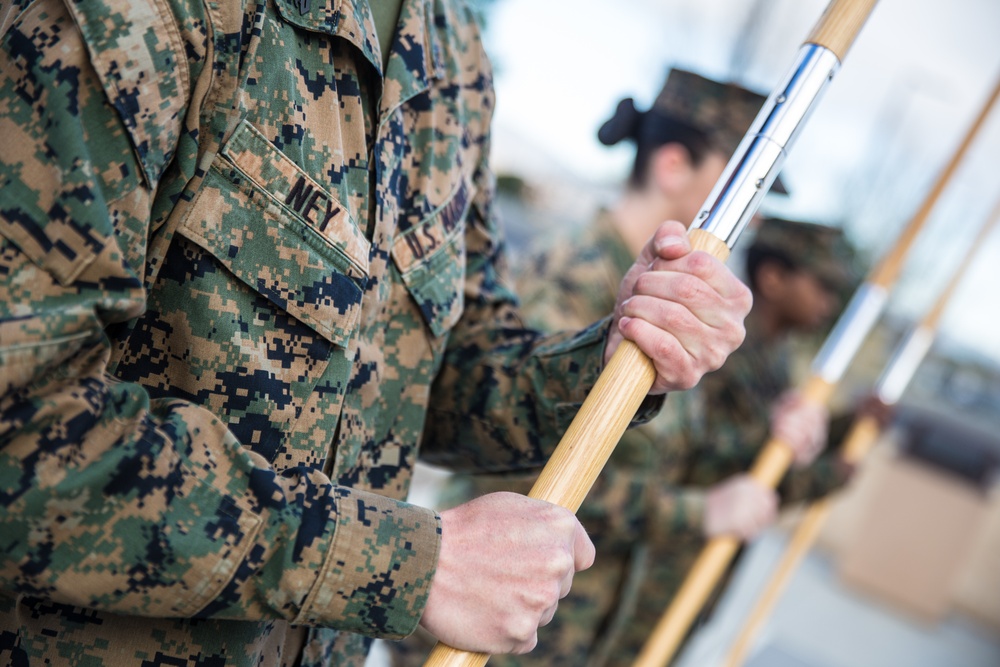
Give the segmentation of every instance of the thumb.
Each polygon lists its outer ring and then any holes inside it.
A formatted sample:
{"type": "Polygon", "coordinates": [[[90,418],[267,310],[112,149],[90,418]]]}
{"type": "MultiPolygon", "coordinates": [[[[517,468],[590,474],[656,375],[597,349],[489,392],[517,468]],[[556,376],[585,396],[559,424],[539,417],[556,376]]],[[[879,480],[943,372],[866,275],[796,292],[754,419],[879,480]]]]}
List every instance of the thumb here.
{"type": "Polygon", "coordinates": [[[650,261],[658,258],[666,260],[677,259],[689,253],[692,249],[686,228],[682,223],[675,221],[668,221],[661,224],[657,229],[647,247],[651,247],[650,261]]]}

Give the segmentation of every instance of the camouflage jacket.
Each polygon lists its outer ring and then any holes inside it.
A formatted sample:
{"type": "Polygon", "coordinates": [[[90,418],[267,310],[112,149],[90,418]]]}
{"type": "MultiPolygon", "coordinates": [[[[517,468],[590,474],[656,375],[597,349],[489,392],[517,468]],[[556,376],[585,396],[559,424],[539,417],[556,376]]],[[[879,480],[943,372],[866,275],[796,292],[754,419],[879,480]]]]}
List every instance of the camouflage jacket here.
{"type": "MultiPolygon", "coordinates": [[[[490,662],[500,666],[576,667],[632,664],[658,618],[666,608],[705,541],[701,533],[706,487],[747,470],[768,435],[770,404],[790,383],[787,345],[762,341],[749,318],[747,339],[717,372],[706,375],[694,390],[670,394],[659,416],[626,432],[578,514],[598,549],[594,567],[576,575],[569,595],[563,599],[552,622],[539,630],[539,645],[524,656],[495,656],[490,662]]],[[[618,285],[633,260],[608,211],[600,213],[589,226],[544,240],[544,249],[515,271],[526,319],[535,327],[553,330],[576,327],[589,317],[613,307],[618,285]]],[[[844,482],[828,457],[822,457],[810,468],[790,472],[782,486],[784,500],[819,496],[844,482]]],[[[456,476],[446,493],[447,504],[496,490],[528,491],[535,477],[529,473],[456,476]]],[[[395,657],[397,667],[417,667],[426,652],[404,644],[395,657]]]]}
{"type": "Polygon", "coordinates": [[[523,328],[504,278],[501,235],[492,211],[493,180],[487,166],[492,95],[491,72],[471,16],[450,0],[405,1],[384,75],[366,0],[270,0],[216,3],[199,0],[5,0],[0,9],[0,480],[0,654],[19,664],[222,665],[362,664],[369,637],[401,637],[416,627],[435,567],[440,528],[435,512],[403,503],[418,448],[429,461],[465,470],[504,470],[540,464],[599,374],[607,321],[578,332],[546,337],[523,328]]]}

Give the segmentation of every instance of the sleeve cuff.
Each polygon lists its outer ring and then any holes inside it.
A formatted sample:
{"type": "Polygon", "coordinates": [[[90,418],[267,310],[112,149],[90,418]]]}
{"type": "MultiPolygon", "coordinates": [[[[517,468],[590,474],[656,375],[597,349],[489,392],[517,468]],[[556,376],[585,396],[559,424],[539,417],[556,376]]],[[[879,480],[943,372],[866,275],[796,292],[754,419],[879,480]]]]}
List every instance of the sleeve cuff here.
{"type": "MultiPolygon", "coordinates": [[[[604,369],[603,356],[612,317],[608,316],[573,335],[572,338],[553,337],[553,342],[545,349],[544,354],[554,356],[553,351],[557,350],[560,355],[574,355],[576,359],[573,369],[578,379],[572,392],[561,400],[557,406],[557,431],[562,434],[567,428],[604,369]],[[591,363],[595,358],[599,363],[591,363]]],[[[659,414],[665,402],[666,394],[644,397],[628,428],[647,423],[659,414]]]]}
{"type": "Polygon", "coordinates": [[[652,396],[647,395],[640,405],[630,425],[630,428],[647,423],[657,416],[664,405],[667,394],[660,394],[652,396]]]}
{"type": "Polygon", "coordinates": [[[424,609],[439,554],[441,529],[439,516],[434,511],[371,493],[339,488],[336,517],[329,519],[335,523],[334,536],[317,581],[294,624],[328,626],[377,638],[399,639],[412,633],[416,628],[424,609]]]}

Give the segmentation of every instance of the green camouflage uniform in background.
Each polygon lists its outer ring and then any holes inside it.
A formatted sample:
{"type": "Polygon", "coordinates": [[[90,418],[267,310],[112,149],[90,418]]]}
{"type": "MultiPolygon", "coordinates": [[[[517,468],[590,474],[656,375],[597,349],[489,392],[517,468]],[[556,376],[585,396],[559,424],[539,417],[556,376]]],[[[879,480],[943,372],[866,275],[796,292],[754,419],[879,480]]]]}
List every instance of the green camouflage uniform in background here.
{"type": "MultiPolygon", "coordinates": [[[[748,321],[747,339],[719,371],[705,376],[693,391],[671,393],[658,417],[626,432],[578,513],[597,549],[595,566],[575,575],[570,594],[562,600],[552,622],[539,630],[537,648],[525,656],[494,656],[490,665],[567,666],[630,665],[703,546],[702,526],[706,487],[748,470],[768,434],[771,403],[790,385],[788,344],[766,344],[756,336],[748,321]]],[[[634,259],[607,212],[600,212],[591,224],[576,230],[561,230],[542,240],[542,249],[515,270],[522,310],[532,326],[553,331],[576,328],[613,309],[618,285],[634,259]]],[[[727,155],[733,153],[765,98],[735,84],[723,84],[683,70],[672,69],[652,109],[704,133],[711,146],[727,155]]],[[[843,235],[829,228],[791,223],[792,232],[779,222],[765,227],[759,240],[792,252],[807,267],[837,280],[847,280],[850,255],[835,243],[843,235]]],[[[779,490],[785,503],[821,496],[844,482],[844,472],[829,453],[804,470],[792,470],[779,490]]],[[[451,506],[486,493],[504,490],[528,493],[535,477],[530,473],[452,477],[442,494],[441,507],[451,506]]],[[[395,667],[420,667],[433,640],[420,632],[416,637],[389,645],[395,667]]]]}
{"type": "Polygon", "coordinates": [[[407,0],[383,77],[378,40],[366,0],[269,0],[219,3],[194,0],[3,0],[0,9],[0,513],[0,661],[23,665],[279,665],[362,664],[371,637],[399,638],[414,630],[424,607],[440,540],[436,513],[404,503],[418,446],[430,462],[465,470],[508,470],[541,463],[599,373],[607,323],[547,338],[523,328],[503,276],[502,239],[492,211],[493,185],[487,162],[493,96],[490,67],[469,14],[449,0],[407,0]]]}

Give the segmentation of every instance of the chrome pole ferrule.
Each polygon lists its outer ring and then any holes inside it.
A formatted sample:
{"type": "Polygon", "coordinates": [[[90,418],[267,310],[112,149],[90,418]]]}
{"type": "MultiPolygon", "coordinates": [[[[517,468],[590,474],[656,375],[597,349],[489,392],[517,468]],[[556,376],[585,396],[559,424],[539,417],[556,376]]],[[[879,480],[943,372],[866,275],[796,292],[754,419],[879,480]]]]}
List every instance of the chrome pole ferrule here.
{"type": "Polygon", "coordinates": [[[796,62],[781,84],[769,96],[691,226],[709,232],[726,243],[732,249],[781,169],[789,148],[826,87],[839,68],[840,62],[836,55],[825,47],[806,43],[800,49],[796,62]]]}
{"type": "Polygon", "coordinates": [[[895,352],[892,359],[880,378],[875,389],[876,396],[886,405],[893,405],[899,402],[906,388],[929,351],[935,337],[934,331],[925,326],[918,326],[911,330],[905,341],[895,352]]]}
{"type": "Polygon", "coordinates": [[[813,363],[812,372],[828,383],[835,384],[841,380],[847,368],[884,309],[888,296],[887,290],[879,285],[864,283],[855,293],[850,302],[824,343],[813,363]]]}

